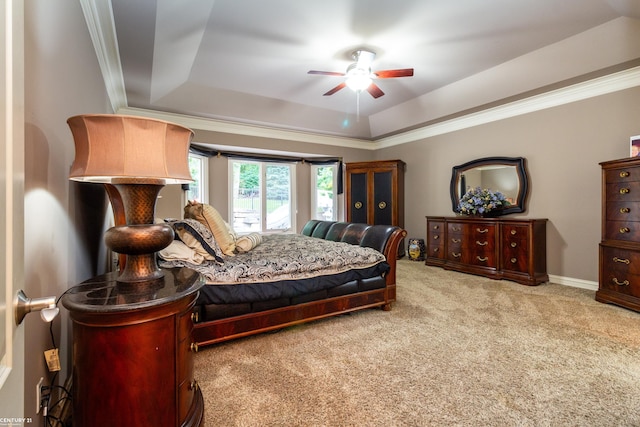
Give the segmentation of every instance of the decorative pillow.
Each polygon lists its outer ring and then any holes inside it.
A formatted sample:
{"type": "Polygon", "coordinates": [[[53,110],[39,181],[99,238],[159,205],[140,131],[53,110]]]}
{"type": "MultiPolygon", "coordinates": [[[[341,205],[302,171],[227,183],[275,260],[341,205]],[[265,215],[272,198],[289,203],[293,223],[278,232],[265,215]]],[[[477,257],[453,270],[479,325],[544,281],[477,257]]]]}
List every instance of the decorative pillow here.
{"type": "Polygon", "coordinates": [[[213,235],[209,229],[198,221],[194,219],[185,219],[183,220],[177,220],[170,223],[178,237],[182,242],[202,256],[207,260],[213,260],[224,263],[223,254],[213,235]]]}
{"type": "Polygon", "coordinates": [[[236,241],[236,251],[239,253],[244,253],[248,252],[257,246],[262,243],[262,235],[256,232],[254,232],[249,234],[240,236],[236,241]]]}
{"type": "Polygon", "coordinates": [[[195,202],[188,202],[184,209],[184,215],[185,219],[195,219],[210,229],[222,251],[225,255],[234,256],[235,242],[234,236],[229,231],[225,222],[217,210],[211,206],[195,202]]]}
{"type": "MultiPolygon", "coordinates": [[[[177,260],[184,261],[194,264],[199,265],[206,260],[204,256],[188,246],[180,240],[174,240],[169,246],[157,252],[162,259],[169,261],[177,260]]],[[[209,254],[207,254],[212,258],[209,254]]]]}

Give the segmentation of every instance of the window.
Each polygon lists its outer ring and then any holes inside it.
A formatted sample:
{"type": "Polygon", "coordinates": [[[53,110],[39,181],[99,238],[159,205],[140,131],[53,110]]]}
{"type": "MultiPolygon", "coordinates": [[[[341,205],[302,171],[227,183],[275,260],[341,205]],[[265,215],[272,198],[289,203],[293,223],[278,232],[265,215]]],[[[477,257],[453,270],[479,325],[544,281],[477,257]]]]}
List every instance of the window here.
{"type": "Polygon", "coordinates": [[[206,157],[200,155],[189,153],[189,167],[191,175],[194,180],[195,181],[189,184],[189,189],[187,192],[187,200],[191,201],[195,200],[202,203],[208,203],[208,161],[206,157]]]}
{"type": "Polygon", "coordinates": [[[327,220],[331,220],[335,221],[337,218],[337,197],[336,193],[337,183],[337,165],[311,165],[311,171],[312,219],[327,220]]]}
{"type": "Polygon", "coordinates": [[[236,232],[250,232],[289,231],[295,229],[295,202],[294,198],[295,190],[295,164],[277,163],[230,159],[230,165],[229,170],[231,175],[229,180],[231,187],[229,204],[231,213],[232,227],[236,232]]]}

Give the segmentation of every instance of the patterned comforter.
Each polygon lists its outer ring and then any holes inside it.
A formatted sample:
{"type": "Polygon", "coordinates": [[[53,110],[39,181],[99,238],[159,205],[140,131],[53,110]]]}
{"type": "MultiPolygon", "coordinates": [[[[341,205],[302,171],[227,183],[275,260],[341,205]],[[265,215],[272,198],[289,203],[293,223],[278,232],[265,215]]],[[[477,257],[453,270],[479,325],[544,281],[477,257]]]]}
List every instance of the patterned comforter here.
{"type": "Polygon", "coordinates": [[[198,265],[182,261],[160,261],[162,267],[189,267],[203,274],[209,285],[225,285],[243,283],[264,283],[287,280],[295,280],[335,274],[354,269],[366,269],[385,261],[384,255],[373,249],[341,242],[329,241],[297,234],[263,235],[263,243],[246,253],[225,257],[224,263],[210,262],[198,265]]]}

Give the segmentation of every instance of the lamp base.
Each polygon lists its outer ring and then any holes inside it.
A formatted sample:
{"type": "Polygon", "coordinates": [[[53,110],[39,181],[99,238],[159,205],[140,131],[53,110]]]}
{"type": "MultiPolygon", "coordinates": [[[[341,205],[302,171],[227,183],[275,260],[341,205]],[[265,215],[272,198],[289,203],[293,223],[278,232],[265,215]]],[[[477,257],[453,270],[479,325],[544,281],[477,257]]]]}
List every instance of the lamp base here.
{"type": "Polygon", "coordinates": [[[113,206],[119,206],[124,212],[124,218],[126,225],[118,224],[105,232],[105,243],[114,252],[125,255],[124,266],[116,282],[125,283],[154,282],[165,276],[157,264],[156,253],[169,245],[174,239],[174,231],[168,224],[154,224],[155,205],[158,194],[164,186],[164,180],[135,178],[137,179],[117,179],[113,181],[113,186],[117,191],[119,198],[118,203],[113,203],[113,193],[109,193],[113,206]]]}

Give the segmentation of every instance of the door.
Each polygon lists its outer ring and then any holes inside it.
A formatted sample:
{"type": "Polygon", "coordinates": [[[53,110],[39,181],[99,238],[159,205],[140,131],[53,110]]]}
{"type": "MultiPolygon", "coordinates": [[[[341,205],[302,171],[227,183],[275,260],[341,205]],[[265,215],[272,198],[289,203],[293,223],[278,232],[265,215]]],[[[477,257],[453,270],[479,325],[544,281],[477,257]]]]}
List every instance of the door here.
{"type": "Polygon", "coordinates": [[[24,419],[24,326],[17,327],[14,320],[13,299],[17,291],[22,285],[24,274],[23,258],[24,162],[24,43],[23,31],[24,25],[23,0],[9,0],[0,3],[0,97],[3,101],[0,105],[0,174],[0,406],[0,424],[13,426],[28,425],[36,420],[24,419]]]}

